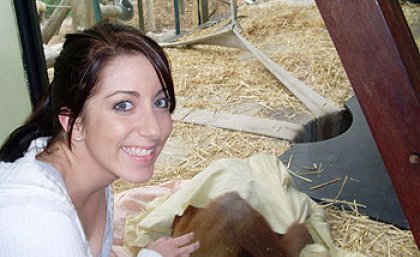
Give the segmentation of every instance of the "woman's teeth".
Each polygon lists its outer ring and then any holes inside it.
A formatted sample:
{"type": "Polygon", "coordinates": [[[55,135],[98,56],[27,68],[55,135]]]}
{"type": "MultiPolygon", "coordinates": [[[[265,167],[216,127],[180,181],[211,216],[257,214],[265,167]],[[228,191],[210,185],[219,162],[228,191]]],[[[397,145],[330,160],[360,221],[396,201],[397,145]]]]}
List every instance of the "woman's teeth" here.
{"type": "Polygon", "coordinates": [[[153,149],[145,149],[133,147],[122,147],[123,151],[130,155],[134,156],[138,156],[141,157],[150,155],[153,151],[153,149]]]}

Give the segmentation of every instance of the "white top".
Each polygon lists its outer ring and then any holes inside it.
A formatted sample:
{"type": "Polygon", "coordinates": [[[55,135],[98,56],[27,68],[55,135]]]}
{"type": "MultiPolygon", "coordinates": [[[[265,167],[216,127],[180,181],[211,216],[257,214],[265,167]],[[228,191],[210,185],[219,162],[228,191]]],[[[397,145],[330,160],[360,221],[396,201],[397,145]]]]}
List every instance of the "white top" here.
{"type": "MultiPolygon", "coordinates": [[[[12,163],[0,162],[0,257],[9,257],[13,256],[26,257],[92,257],[87,239],[77,213],[69,196],[60,173],[51,165],[36,160],[35,156],[46,146],[47,138],[40,138],[32,142],[25,156],[12,163]]],[[[113,198],[111,186],[107,186],[106,190],[107,208],[107,221],[102,244],[102,249],[97,257],[109,257],[112,246],[112,238],[113,198]]],[[[142,251],[140,256],[148,257],[156,256],[154,252],[148,255],[146,251],[142,251]]]]}

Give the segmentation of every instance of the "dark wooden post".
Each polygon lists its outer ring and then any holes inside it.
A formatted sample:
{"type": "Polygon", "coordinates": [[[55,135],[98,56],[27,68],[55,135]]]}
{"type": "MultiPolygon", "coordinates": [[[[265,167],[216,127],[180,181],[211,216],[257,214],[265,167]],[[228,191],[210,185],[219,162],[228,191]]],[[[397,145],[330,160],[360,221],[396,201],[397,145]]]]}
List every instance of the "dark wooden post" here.
{"type": "Polygon", "coordinates": [[[396,192],[409,223],[410,227],[418,246],[420,246],[420,81],[420,55],[399,4],[397,0],[315,0],[327,27],[365,115],[396,192]]]}

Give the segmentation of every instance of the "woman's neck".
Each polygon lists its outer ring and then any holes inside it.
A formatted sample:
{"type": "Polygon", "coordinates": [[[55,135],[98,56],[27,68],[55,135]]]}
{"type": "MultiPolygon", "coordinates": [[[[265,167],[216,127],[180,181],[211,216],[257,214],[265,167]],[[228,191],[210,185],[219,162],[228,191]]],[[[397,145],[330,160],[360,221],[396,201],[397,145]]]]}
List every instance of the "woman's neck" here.
{"type": "Polygon", "coordinates": [[[85,234],[90,246],[93,256],[97,255],[101,249],[103,234],[105,230],[106,220],[106,197],[105,188],[111,183],[106,181],[99,176],[100,172],[88,165],[89,162],[84,160],[67,147],[64,143],[55,143],[39,154],[36,158],[51,165],[57,169],[63,178],[67,191],[76,210],[80,221],[84,229],[85,234]]]}
{"type": "Polygon", "coordinates": [[[36,158],[51,165],[57,169],[63,178],[67,191],[71,198],[74,205],[77,206],[83,206],[90,201],[90,198],[95,196],[98,192],[103,192],[104,188],[110,184],[113,180],[107,180],[101,175],[101,171],[93,165],[89,165],[89,161],[79,157],[79,155],[74,151],[69,149],[65,143],[61,142],[56,142],[40,153],[36,158]]]}

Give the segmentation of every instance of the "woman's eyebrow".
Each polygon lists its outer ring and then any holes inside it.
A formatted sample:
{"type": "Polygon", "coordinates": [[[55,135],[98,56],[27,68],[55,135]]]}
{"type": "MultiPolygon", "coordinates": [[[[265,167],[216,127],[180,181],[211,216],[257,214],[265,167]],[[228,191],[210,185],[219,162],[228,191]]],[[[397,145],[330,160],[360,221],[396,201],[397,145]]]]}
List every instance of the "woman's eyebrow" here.
{"type": "Polygon", "coordinates": [[[164,94],[164,93],[163,89],[159,90],[155,95],[155,97],[157,97],[162,94],[164,94]]]}
{"type": "Polygon", "coordinates": [[[116,91],[106,97],[107,98],[109,98],[116,95],[121,94],[129,95],[137,97],[141,96],[140,95],[137,91],[119,90],[116,91]]]}

